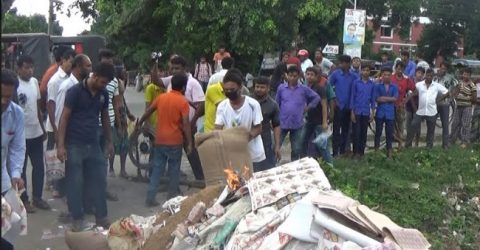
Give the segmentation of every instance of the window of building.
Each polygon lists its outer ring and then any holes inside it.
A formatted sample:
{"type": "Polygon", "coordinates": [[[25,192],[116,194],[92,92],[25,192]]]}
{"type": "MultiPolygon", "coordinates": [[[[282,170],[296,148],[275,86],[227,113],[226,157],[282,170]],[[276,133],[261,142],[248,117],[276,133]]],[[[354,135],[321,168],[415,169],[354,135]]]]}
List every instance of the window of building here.
{"type": "Polygon", "coordinates": [[[393,38],[393,28],[389,25],[383,25],[380,27],[381,37],[393,38]]]}
{"type": "Polygon", "coordinates": [[[380,46],[380,50],[385,51],[392,51],[393,47],[392,49],[392,45],[386,45],[384,44],[380,46]]]}

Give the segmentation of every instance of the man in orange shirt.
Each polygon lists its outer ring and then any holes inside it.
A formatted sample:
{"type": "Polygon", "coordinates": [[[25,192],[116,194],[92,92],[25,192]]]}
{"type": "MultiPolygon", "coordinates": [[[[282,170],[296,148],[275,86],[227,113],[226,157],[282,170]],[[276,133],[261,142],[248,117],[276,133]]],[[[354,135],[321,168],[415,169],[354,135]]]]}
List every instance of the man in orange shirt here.
{"type": "Polygon", "coordinates": [[[223,59],[227,57],[231,57],[231,55],[226,50],[224,46],[222,46],[218,49],[220,50],[214,54],[213,60],[215,65],[214,66],[215,72],[220,72],[218,71],[222,70],[222,66],[221,63],[223,59]]]}
{"type": "Polygon", "coordinates": [[[158,96],[151,105],[145,112],[136,125],[137,129],[141,126],[146,119],[156,110],[162,110],[162,112],[157,112],[158,117],[157,121],[156,130],[155,144],[153,156],[153,171],[150,178],[150,183],[147,193],[146,206],[151,207],[160,205],[155,198],[160,182],[161,175],[163,176],[168,162],[168,177],[169,179],[167,200],[178,195],[179,195],[179,180],[183,145],[185,142],[186,148],[186,152],[189,156],[192,150],[192,143],[191,128],[189,120],[189,105],[184,95],[188,79],[187,75],[183,73],[177,73],[172,77],[171,82],[172,91],[158,96]]]}

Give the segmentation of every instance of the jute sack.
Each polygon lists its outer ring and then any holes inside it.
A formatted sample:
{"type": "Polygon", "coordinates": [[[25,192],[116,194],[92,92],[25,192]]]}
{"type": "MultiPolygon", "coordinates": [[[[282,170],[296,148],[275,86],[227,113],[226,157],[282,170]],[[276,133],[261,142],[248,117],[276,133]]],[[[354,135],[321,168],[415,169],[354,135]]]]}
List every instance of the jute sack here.
{"type": "Polygon", "coordinates": [[[205,177],[205,183],[207,186],[225,182],[225,176],[224,169],[231,166],[232,168],[241,172],[245,165],[247,166],[252,174],[252,163],[248,148],[249,136],[249,131],[245,128],[237,127],[208,133],[198,134],[195,137],[195,147],[197,148],[202,165],[203,172],[205,177]]]}
{"type": "Polygon", "coordinates": [[[92,250],[110,250],[106,236],[100,233],[92,231],[78,232],[73,232],[68,229],[65,233],[65,241],[70,250],[83,250],[87,249],[92,250]]]}

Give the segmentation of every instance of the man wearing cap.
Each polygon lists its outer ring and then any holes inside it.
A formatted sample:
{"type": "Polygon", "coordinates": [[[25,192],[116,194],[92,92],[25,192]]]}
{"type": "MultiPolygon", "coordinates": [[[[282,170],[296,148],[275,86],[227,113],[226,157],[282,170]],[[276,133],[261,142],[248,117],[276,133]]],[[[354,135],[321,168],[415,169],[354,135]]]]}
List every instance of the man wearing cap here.
{"type": "Polygon", "coordinates": [[[298,56],[301,62],[301,68],[303,73],[305,73],[307,68],[313,66],[313,62],[308,58],[309,56],[309,54],[307,50],[303,49],[298,51],[298,56]]]}

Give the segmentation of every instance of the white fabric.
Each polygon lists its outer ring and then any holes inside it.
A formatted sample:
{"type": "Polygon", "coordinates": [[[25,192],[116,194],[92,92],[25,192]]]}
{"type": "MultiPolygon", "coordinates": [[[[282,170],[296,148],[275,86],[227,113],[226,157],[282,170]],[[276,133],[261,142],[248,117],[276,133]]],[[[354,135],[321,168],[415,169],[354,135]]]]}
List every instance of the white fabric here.
{"type": "Polygon", "coordinates": [[[322,62],[320,63],[319,64],[320,67],[322,71],[322,74],[329,75],[330,70],[333,64],[334,63],[330,61],[330,60],[326,58],[322,58],[322,62]]]}
{"type": "Polygon", "coordinates": [[[314,66],[313,65],[313,62],[308,58],[306,58],[301,64],[301,68],[304,73],[305,73],[307,68],[310,67],[314,66]]]}
{"type": "Polygon", "coordinates": [[[42,135],[43,133],[38,116],[38,110],[37,103],[41,98],[39,87],[38,80],[33,77],[27,82],[19,78],[19,86],[17,91],[18,103],[22,108],[24,112],[25,122],[25,139],[31,139],[36,138],[42,135]]]}
{"type": "Polygon", "coordinates": [[[442,85],[434,81],[433,80],[428,89],[425,81],[421,81],[416,84],[416,88],[418,92],[419,98],[419,106],[416,114],[422,116],[435,116],[437,113],[437,107],[436,102],[438,94],[440,93],[443,95],[449,91],[442,85]]]}
{"type": "Polygon", "coordinates": [[[208,85],[209,86],[216,83],[221,82],[223,82],[223,79],[228,70],[224,69],[223,69],[218,72],[212,75],[209,80],[208,85]]]}
{"type": "MultiPolygon", "coordinates": [[[[263,118],[261,108],[259,102],[249,96],[245,96],[245,100],[243,105],[238,110],[234,110],[230,103],[230,99],[226,99],[219,104],[217,109],[216,116],[215,125],[223,125],[224,128],[243,127],[250,129],[254,126],[261,124],[263,118]]],[[[250,154],[253,162],[261,162],[266,158],[263,145],[262,139],[260,135],[252,139],[249,143],[250,154]]]]}
{"type": "Polygon", "coordinates": [[[70,77],[61,83],[58,89],[58,92],[55,101],[56,105],[55,114],[55,124],[58,128],[60,120],[60,118],[64,108],[65,100],[66,93],[68,89],[73,86],[79,82],[73,74],[71,74],[70,77]]]}
{"type": "MultiPolygon", "coordinates": [[[[70,77],[64,71],[60,66],[57,71],[50,79],[47,85],[48,86],[47,93],[47,103],[51,100],[55,102],[56,102],[56,97],[58,94],[58,90],[61,83],[70,77]]],[[[47,115],[46,130],[46,131],[51,132],[53,132],[53,128],[50,121],[50,117],[48,116],[47,115]]],[[[55,103],[55,106],[57,106],[57,103],[55,103]]],[[[56,113],[55,111],[55,117],[57,114],[56,113]]]]}
{"type": "MultiPolygon", "coordinates": [[[[205,95],[201,86],[199,82],[190,74],[188,74],[188,80],[184,96],[186,96],[185,97],[189,103],[190,108],[189,109],[189,120],[192,121],[196,111],[192,106],[193,103],[202,102],[206,101],[205,100],[205,95]]],[[[172,76],[167,77],[161,79],[168,92],[172,91],[171,90],[171,82],[172,76]]]]}

